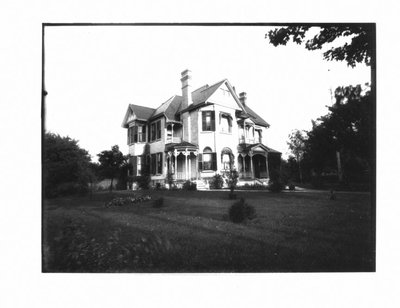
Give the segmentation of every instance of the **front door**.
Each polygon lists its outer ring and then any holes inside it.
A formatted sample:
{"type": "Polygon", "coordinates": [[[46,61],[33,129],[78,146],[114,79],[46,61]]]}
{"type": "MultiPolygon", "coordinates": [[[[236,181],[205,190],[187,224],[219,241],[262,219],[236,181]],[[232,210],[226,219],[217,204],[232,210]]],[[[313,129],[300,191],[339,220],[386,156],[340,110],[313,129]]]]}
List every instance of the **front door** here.
{"type": "Polygon", "coordinates": [[[255,178],[259,178],[264,177],[264,175],[266,172],[266,166],[265,157],[262,155],[254,155],[253,157],[254,175],[255,178]]]}

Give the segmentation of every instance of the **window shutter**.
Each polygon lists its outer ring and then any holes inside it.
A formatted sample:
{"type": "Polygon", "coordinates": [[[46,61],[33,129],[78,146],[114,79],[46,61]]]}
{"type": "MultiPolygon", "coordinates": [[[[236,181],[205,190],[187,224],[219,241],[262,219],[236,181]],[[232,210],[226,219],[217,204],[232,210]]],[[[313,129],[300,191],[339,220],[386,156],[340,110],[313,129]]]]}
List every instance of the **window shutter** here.
{"type": "Polygon", "coordinates": [[[132,159],[133,175],[134,176],[138,175],[137,174],[137,156],[133,156],[132,159]]]}
{"type": "Polygon", "coordinates": [[[215,131],[215,111],[212,111],[211,114],[211,131],[215,131]]]}
{"type": "Polygon", "coordinates": [[[198,168],[201,172],[203,169],[203,159],[202,154],[198,154],[198,168]]]}
{"type": "Polygon", "coordinates": [[[202,130],[205,131],[206,129],[206,112],[203,111],[202,114],[202,130]]]}
{"type": "Polygon", "coordinates": [[[217,155],[216,153],[212,153],[212,170],[216,171],[217,169],[217,155]]]}

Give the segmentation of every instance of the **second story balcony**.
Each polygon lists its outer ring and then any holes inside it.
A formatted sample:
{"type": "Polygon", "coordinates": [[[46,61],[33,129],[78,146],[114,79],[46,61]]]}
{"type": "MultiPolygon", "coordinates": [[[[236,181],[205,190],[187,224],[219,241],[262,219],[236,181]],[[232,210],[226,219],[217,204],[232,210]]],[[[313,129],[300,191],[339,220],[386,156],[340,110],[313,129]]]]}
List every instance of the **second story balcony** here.
{"type": "Polygon", "coordinates": [[[262,138],[257,136],[258,137],[253,137],[253,136],[245,138],[247,137],[244,136],[240,136],[239,139],[239,144],[245,144],[243,143],[249,144],[262,143],[262,138]]]}

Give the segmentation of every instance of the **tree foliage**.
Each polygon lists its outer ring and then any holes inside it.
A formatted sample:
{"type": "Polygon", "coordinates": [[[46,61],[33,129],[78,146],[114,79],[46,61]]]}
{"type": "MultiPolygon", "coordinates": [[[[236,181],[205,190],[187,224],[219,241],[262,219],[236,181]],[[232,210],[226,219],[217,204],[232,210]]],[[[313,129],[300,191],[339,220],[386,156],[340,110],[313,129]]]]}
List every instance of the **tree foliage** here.
{"type": "Polygon", "coordinates": [[[290,135],[288,136],[289,140],[287,143],[289,148],[289,149],[295,157],[298,165],[299,178],[300,182],[303,182],[303,179],[301,165],[301,161],[303,157],[305,149],[305,142],[306,138],[305,131],[301,131],[296,129],[292,131],[290,135]]]}
{"type": "Polygon", "coordinates": [[[339,152],[343,163],[343,170],[348,179],[365,179],[365,175],[371,170],[373,162],[372,140],[373,136],[373,117],[372,100],[369,87],[363,91],[361,85],[356,86],[338,87],[335,91],[335,96],[336,100],[332,107],[328,107],[329,111],[327,115],[320,117],[317,121],[313,121],[313,127],[307,134],[307,138],[305,142],[305,149],[304,158],[314,170],[318,175],[325,170],[336,170],[337,166],[336,156],[336,152],[339,152]]]}
{"type": "Polygon", "coordinates": [[[353,67],[358,63],[364,63],[370,67],[373,53],[373,37],[374,33],[373,25],[367,24],[362,25],[345,25],[325,26],[319,27],[320,31],[311,38],[306,38],[312,27],[308,26],[292,26],[277,28],[268,32],[266,35],[272,45],[276,46],[281,45],[285,45],[291,41],[298,44],[303,44],[307,50],[314,50],[321,49],[328,44],[340,38],[347,37],[351,38],[350,43],[345,43],[340,46],[332,47],[322,53],[325,60],[346,61],[349,66],[353,67]]]}
{"type": "Polygon", "coordinates": [[[89,169],[90,157],[87,151],[78,146],[78,141],[70,138],[71,137],[62,137],[57,134],[46,132],[44,136],[43,153],[43,167],[44,187],[45,195],[48,197],[54,197],[60,195],[71,193],[86,192],[91,178],[91,173],[89,169]]]}
{"type": "Polygon", "coordinates": [[[123,166],[127,164],[127,159],[122,153],[119,149],[118,145],[113,145],[111,150],[107,150],[100,152],[102,153],[97,154],[100,165],[99,169],[102,175],[107,178],[111,178],[110,191],[112,191],[114,178],[119,177],[121,173],[124,169],[123,166]]]}

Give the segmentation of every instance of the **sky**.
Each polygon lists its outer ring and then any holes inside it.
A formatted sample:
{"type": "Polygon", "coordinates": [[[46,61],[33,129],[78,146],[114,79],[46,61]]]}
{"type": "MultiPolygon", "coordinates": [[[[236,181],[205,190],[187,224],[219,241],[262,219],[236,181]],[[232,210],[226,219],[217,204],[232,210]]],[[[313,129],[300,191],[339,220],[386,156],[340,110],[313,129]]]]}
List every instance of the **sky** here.
{"type": "Polygon", "coordinates": [[[236,88],[237,93],[247,92],[247,104],[270,124],[265,140],[267,146],[282,152],[284,158],[289,154],[287,144],[288,136],[293,129],[311,130],[311,121],[327,113],[327,106],[332,104],[331,93],[336,87],[370,82],[370,69],[361,63],[354,69],[347,66],[345,62],[325,61],[322,56],[322,51],[308,51],[302,46],[291,44],[274,48],[264,36],[272,27],[261,26],[233,27],[175,26],[171,27],[161,26],[64,26],[62,27],[45,27],[45,87],[47,92],[45,109],[46,115],[45,130],[79,140],[79,145],[90,152],[93,160],[97,161],[97,154],[117,144],[123,153],[127,155],[126,131],[121,124],[129,104],[136,104],[156,108],[173,95],[181,93],[180,73],[187,68],[192,71],[193,90],[205,84],[210,85],[225,78],[236,88]]]}

